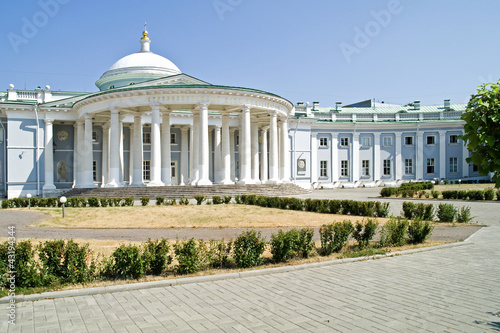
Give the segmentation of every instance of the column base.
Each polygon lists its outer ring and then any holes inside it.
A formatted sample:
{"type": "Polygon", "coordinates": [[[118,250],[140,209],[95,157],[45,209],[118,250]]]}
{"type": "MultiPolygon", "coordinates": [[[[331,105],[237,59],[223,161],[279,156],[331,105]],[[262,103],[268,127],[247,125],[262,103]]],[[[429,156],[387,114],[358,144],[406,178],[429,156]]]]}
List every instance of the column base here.
{"type": "Polygon", "coordinates": [[[196,184],[198,186],[209,185],[213,185],[213,183],[208,179],[203,179],[199,180],[196,184]]]}
{"type": "Polygon", "coordinates": [[[165,184],[163,182],[159,181],[150,181],[146,186],[150,187],[157,186],[164,186],[165,184]]]}
{"type": "Polygon", "coordinates": [[[145,185],[142,181],[141,183],[133,183],[128,185],[131,187],[142,187],[146,186],[146,183],[145,185]]]}
{"type": "Polygon", "coordinates": [[[55,190],[56,188],[54,184],[45,184],[42,189],[44,191],[46,191],[55,190]]]}
{"type": "Polygon", "coordinates": [[[256,184],[255,180],[251,179],[242,179],[244,180],[240,180],[236,183],[238,184],[251,185],[256,184]]]}
{"type": "Polygon", "coordinates": [[[267,184],[277,184],[281,183],[281,181],[277,179],[273,180],[272,178],[271,180],[267,180],[266,183],[267,184]]]}
{"type": "MultiPolygon", "coordinates": [[[[103,188],[109,188],[120,187],[118,183],[115,181],[111,181],[109,182],[103,186],[105,187],[103,188]]],[[[79,187],[74,187],[77,188],[79,187]]]]}
{"type": "Polygon", "coordinates": [[[229,180],[222,180],[217,184],[224,185],[230,185],[234,184],[234,182],[228,179],[229,180]]]}

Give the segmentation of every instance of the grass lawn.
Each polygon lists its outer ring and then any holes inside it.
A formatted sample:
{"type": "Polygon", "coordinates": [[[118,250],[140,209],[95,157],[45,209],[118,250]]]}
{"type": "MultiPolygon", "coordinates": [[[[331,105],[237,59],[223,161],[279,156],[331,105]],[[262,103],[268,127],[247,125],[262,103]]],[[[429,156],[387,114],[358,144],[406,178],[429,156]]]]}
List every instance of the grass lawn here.
{"type": "MultiPolygon", "coordinates": [[[[348,219],[352,222],[361,221],[363,217],[347,215],[322,214],[309,212],[284,210],[243,205],[230,204],[226,205],[149,206],[94,208],[89,207],[83,208],[65,208],[65,219],[62,218],[61,208],[35,208],[36,210],[50,215],[52,217],[32,226],[41,227],[98,228],[250,228],[273,227],[313,227],[334,222],[339,222],[348,219]]],[[[380,225],[385,224],[388,218],[376,218],[380,225]]]]}
{"type": "Polygon", "coordinates": [[[484,184],[460,184],[440,185],[436,185],[434,186],[434,190],[438,191],[455,190],[480,190],[493,189],[495,188],[494,183],[488,183],[484,184]]]}

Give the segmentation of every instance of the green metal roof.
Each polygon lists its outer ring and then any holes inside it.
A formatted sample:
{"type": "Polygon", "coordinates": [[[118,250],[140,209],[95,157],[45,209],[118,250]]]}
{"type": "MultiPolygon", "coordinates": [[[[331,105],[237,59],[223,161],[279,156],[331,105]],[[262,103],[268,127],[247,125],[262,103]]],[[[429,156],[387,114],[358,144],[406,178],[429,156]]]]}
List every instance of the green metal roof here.
{"type": "Polygon", "coordinates": [[[318,113],[326,113],[349,114],[384,114],[407,113],[428,113],[456,111],[465,111],[467,104],[453,104],[447,109],[442,105],[420,106],[420,110],[416,110],[413,106],[404,107],[406,106],[397,106],[375,107],[348,107],[340,108],[340,110],[336,111],[335,107],[316,107],[315,109],[311,110],[313,114],[318,113]]]}

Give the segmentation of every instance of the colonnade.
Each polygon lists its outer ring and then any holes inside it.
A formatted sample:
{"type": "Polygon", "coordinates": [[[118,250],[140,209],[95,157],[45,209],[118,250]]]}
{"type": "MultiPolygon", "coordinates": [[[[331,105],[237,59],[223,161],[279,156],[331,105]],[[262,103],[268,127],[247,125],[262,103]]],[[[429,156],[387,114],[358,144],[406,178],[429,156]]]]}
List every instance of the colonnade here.
{"type": "MultiPolygon", "coordinates": [[[[274,112],[265,117],[253,115],[251,107],[247,105],[241,107],[239,127],[230,127],[230,112],[220,112],[220,120],[216,119],[209,126],[209,103],[199,103],[192,113],[192,125],[173,124],[181,128],[181,141],[179,185],[248,184],[288,182],[290,180],[288,122],[285,116],[278,122],[278,114],[274,112]],[[236,129],[239,133],[239,143],[234,142],[236,129]],[[234,170],[239,161],[239,178],[234,170]],[[210,173],[210,165],[213,165],[213,177],[210,173]],[[238,146],[238,161],[236,157],[236,146],[238,146]]],[[[151,146],[150,179],[147,183],[143,178],[143,113],[134,114],[134,122],[125,126],[130,126],[130,143],[129,174],[124,177],[123,142],[123,120],[131,111],[121,111],[117,107],[109,110],[110,120],[102,126],[102,187],[118,187],[125,186],[125,177],[130,186],[171,186],[171,166],[172,158],[170,138],[171,128],[171,110],[159,104],[150,104],[151,112],[151,146]]],[[[98,186],[94,181],[93,148],[92,136],[94,123],[90,113],[75,122],[74,188],[89,188],[98,186]]],[[[53,182],[54,164],[51,147],[53,138],[52,121],[47,119],[45,123],[46,131],[45,185],[43,189],[56,189],[53,182]]]]}

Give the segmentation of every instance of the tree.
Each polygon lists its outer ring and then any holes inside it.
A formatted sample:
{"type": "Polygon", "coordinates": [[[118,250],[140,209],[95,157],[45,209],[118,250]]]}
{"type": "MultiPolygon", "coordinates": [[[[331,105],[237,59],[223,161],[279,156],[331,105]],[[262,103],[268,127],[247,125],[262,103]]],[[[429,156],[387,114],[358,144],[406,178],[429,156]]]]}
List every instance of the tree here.
{"type": "Polygon", "coordinates": [[[481,175],[486,175],[491,172],[493,173],[493,180],[498,188],[500,185],[500,93],[499,89],[500,85],[500,80],[496,83],[489,83],[481,85],[475,95],[472,95],[465,112],[461,117],[466,123],[464,127],[465,134],[461,137],[467,145],[468,150],[471,152],[471,156],[465,160],[469,163],[472,163],[478,166],[478,170],[481,175]]]}

